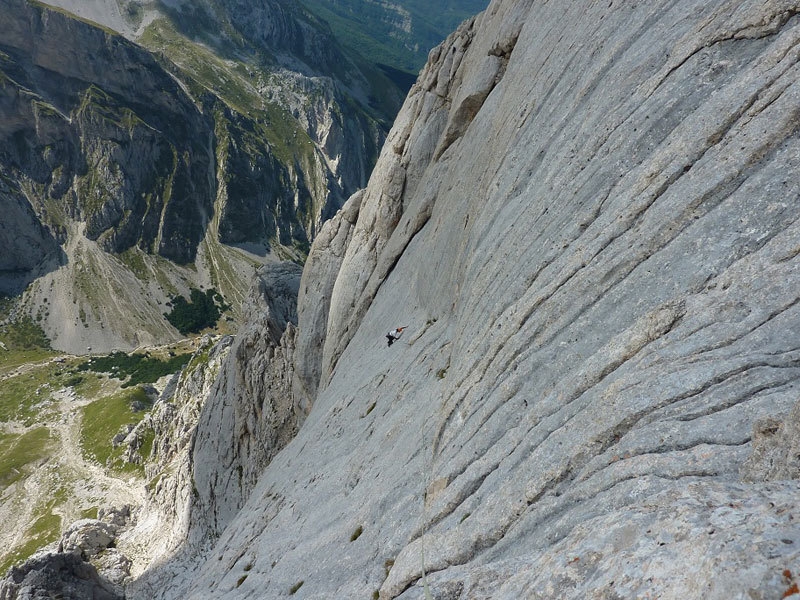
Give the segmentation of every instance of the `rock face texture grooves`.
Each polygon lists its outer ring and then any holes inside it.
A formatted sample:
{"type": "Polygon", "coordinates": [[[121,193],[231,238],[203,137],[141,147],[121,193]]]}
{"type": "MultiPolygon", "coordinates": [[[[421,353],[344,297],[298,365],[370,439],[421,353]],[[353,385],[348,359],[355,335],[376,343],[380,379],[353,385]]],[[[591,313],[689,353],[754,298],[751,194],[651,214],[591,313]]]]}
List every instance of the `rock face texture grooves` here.
{"type": "Polygon", "coordinates": [[[296,381],[314,405],[296,437],[272,461],[191,582],[181,578],[162,590],[163,597],[220,598],[302,597],[307,598],[424,598],[422,574],[435,598],[779,598],[792,591],[800,562],[799,485],[793,454],[773,448],[783,439],[795,446],[800,351],[800,3],[793,1],[570,2],[497,0],[435,50],[405,103],[367,188],[349,209],[324,228],[304,277],[297,338],[304,360],[296,381]],[[397,324],[410,327],[401,342],[387,348],[382,334],[397,324]]]}

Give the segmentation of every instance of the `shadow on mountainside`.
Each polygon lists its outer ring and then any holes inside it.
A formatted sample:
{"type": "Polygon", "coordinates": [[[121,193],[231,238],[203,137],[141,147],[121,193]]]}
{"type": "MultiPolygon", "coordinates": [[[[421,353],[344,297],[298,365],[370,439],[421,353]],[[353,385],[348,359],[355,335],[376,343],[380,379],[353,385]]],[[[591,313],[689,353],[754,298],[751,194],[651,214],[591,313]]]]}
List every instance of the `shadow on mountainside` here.
{"type": "Polygon", "coordinates": [[[66,263],[67,257],[51,231],[41,223],[24,197],[19,190],[13,191],[0,180],[0,213],[4,215],[0,223],[0,294],[15,295],[21,293],[31,281],[44,274],[52,271],[66,263]]]}

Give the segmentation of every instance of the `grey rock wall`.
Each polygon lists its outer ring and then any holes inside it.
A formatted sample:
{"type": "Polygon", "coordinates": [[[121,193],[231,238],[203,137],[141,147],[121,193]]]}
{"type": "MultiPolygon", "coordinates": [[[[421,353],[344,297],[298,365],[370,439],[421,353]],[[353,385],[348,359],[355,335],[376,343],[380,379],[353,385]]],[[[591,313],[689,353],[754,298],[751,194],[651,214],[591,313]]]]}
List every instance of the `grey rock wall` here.
{"type": "Polygon", "coordinates": [[[9,295],[19,293],[34,278],[42,273],[55,268],[63,259],[63,253],[60,248],[58,241],[50,230],[43,226],[27,199],[17,186],[12,186],[0,180],[0,202],[3,218],[0,222],[0,246],[4,251],[0,260],[0,292],[9,295]]]}
{"type": "Polygon", "coordinates": [[[130,531],[119,546],[124,549],[146,546],[149,559],[147,570],[127,586],[127,596],[139,598],[167,594],[189,581],[185,564],[208,552],[218,536],[245,502],[264,468],[283,446],[291,440],[306,415],[292,399],[293,361],[297,316],[297,296],[301,268],[292,262],[266,265],[259,270],[245,304],[248,325],[235,336],[201,346],[174,385],[167,386],[172,391],[158,402],[151,417],[139,426],[154,429],[156,442],[147,475],[151,480],[148,503],[140,511],[137,527],[130,531]]]}
{"type": "MultiPolygon", "coordinates": [[[[168,381],[152,410],[127,437],[125,443],[133,442],[132,446],[140,447],[141,441],[149,435],[153,436],[152,452],[144,461],[147,484],[144,504],[127,511],[110,511],[110,517],[100,517],[115,525],[126,525],[125,516],[132,516],[132,523],[117,535],[115,547],[122,557],[127,559],[126,594],[138,597],[152,595],[152,589],[164,588],[163,582],[151,573],[140,576],[147,566],[163,565],[181,554],[195,554],[210,543],[201,535],[195,536],[187,543],[193,526],[200,519],[193,507],[198,498],[194,475],[194,460],[192,449],[195,442],[200,415],[209,399],[218,377],[229,356],[234,340],[232,336],[204,336],[186,367],[168,381]]],[[[108,564],[103,560],[92,560],[105,576],[115,582],[122,569],[118,563],[108,564]]],[[[170,572],[165,577],[170,578],[175,576],[170,572]]],[[[104,559],[106,551],[98,559],[104,559]]]]}
{"type": "Polygon", "coordinates": [[[297,436],[272,458],[242,509],[230,519],[211,554],[160,596],[227,599],[272,597],[333,598],[532,598],[781,598],[798,588],[800,488],[792,458],[800,361],[800,179],[800,120],[800,3],[793,0],[643,3],[497,0],[435,50],[404,106],[358,208],[340,216],[315,246],[304,279],[297,338],[304,349],[297,385],[317,397],[297,436]],[[387,348],[383,334],[397,325],[409,326],[401,341],[387,348]]]}
{"type": "Polygon", "coordinates": [[[322,361],[328,323],[331,296],[357,221],[364,191],[353,195],[336,215],[324,225],[316,239],[304,267],[298,295],[298,322],[303,322],[303,327],[297,332],[294,359],[295,377],[292,391],[296,402],[307,414],[315,400],[322,375],[322,361]]]}
{"type": "Polygon", "coordinates": [[[280,449],[294,436],[304,416],[295,404],[291,395],[296,315],[296,300],[301,268],[293,263],[281,263],[263,267],[251,290],[247,305],[249,325],[241,330],[200,413],[192,451],[192,476],[197,495],[193,502],[190,538],[213,539],[217,537],[241,507],[249,495],[263,469],[280,449]]]}
{"type": "Polygon", "coordinates": [[[29,600],[58,597],[64,600],[84,600],[90,598],[94,600],[121,600],[125,596],[118,593],[113,585],[98,574],[94,566],[82,560],[80,556],[72,553],[49,553],[28,561],[20,567],[12,568],[8,575],[0,584],[0,599],[5,600],[29,600]]]}

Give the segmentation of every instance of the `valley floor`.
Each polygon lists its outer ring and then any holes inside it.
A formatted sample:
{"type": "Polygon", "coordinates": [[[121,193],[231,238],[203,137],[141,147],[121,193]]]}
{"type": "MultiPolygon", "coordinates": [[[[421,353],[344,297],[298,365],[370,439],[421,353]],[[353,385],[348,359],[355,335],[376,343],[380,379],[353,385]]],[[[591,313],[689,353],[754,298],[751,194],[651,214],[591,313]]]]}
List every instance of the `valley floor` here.
{"type": "MultiPolygon", "coordinates": [[[[111,443],[115,434],[126,430],[145,415],[156,391],[162,390],[169,376],[163,377],[147,387],[148,399],[143,386],[123,387],[123,381],[108,374],[96,373],[84,368],[88,358],[53,354],[45,350],[31,356],[36,360],[18,363],[27,357],[7,350],[0,363],[0,521],[7,526],[0,529],[0,573],[44,547],[57,544],[63,530],[78,519],[96,518],[100,509],[142,506],[145,499],[145,476],[143,467],[125,461],[121,456],[122,447],[111,443]]],[[[193,346],[187,341],[152,351],[185,354],[193,346]]]]}

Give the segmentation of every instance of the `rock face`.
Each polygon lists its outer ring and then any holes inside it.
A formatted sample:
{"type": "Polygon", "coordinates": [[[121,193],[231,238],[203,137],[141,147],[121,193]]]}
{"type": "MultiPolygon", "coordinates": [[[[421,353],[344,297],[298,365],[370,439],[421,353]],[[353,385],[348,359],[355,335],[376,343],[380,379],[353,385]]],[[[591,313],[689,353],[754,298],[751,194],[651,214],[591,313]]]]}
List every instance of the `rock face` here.
{"type": "Polygon", "coordinates": [[[250,323],[239,332],[230,354],[200,414],[192,455],[194,463],[193,480],[198,493],[193,507],[192,537],[216,538],[241,507],[256,483],[263,469],[278,451],[293,438],[305,415],[292,400],[293,363],[297,298],[301,269],[292,262],[262,268],[247,302],[250,323]]]}
{"type": "Polygon", "coordinates": [[[175,552],[188,537],[192,520],[197,518],[193,506],[197,500],[197,489],[193,477],[194,459],[192,452],[196,436],[199,417],[231,350],[233,338],[227,335],[216,341],[208,335],[203,340],[187,366],[166,385],[152,412],[141,422],[129,437],[140,438],[152,430],[154,437],[153,451],[145,466],[146,475],[148,479],[146,504],[136,514],[136,527],[128,528],[117,540],[117,547],[135,560],[129,572],[136,577],[147,563],[158,564],[175,552]]]}
{"type": "Polygon", "coordinates": [[[82,560],[78,555],[70,553],[45,554],[44,556],[27,561],[22,567],[13,567],[7,577],[0,582],[0,599],[5,600],[32,600],[42,598],[61,598],[65,600],[122,600],[125,596],[116,592],[114,586],[100,576],[92,565],[82,560]]]}
{"type": "Polygon", "coordinates": [[[200,350],[183,372],[170,395],[160,400],[150,421],[140,426],[155,429],[157,442],[154,451],[156,466],[149,469],[151,504],[143,509],[139,525],[121,541],[120,548],[147,546],[147,555],[156,557],[148,571],[129,586],[127,594],[135,596],[158,594],[185,574],[185,570],[174,564],[205,553],[245,502],[263,469],[280,449],[293,438],[305,417],[305,411],[292,401],[293,359],[297,317],[296,308],[301,268],[292,262],[262,267],[245,303],[249,325],[240,331],[235,341],[230,336],[200,350]]]}
{"type": "Polygon", "coordinates": [[[204,231],[203,212],[210,213],[212,204],[208,127],[206,121],[179,85],[145,50],[105,31],[87,25],[58,12],[6,0],[2,32],[5,105],[13,110],[4,114],[2,165],[7,176],[41,186],[43,195],[30,194],[38,214],[46,213],[42,220],[54,230],[63,230],[65,218],[71,215],[86,223],[85,235],[108,251],[121,252],[136,244],[182,264],[193,260],[204,231]]]}
{"type": "Polygon", "coordinates": [[[62,261],[63,254],[55,237],[39,220],[19,188],[4,181],[0,181],[0,202],[2,206],[3,219],[0,223],[0,246],[4,250],[0,263],[0,293],[10,295],[20,292],[35,276],[62,261]]]}
{"type": "MultiPolygon", "coordinates": [[[[314,403],[296,437],[272,458],[240,511],[231,517],[207,560],[180,565],[190,573],[149,591],[162,598],[404,598],[637,598],[781,598],[797,590],[800,543],[795,419],[800,365],[800,223],[798,219],[800,140],[800,3],[792,0],[644,3],[497,0],[434,51],[393,127],[368,187],[321,231],[302,280],[294,366],[296,395],[282,401],[314,403]],[[383,334],[396,325],[409,327],[400,342],[387,349],[383,334]]],[[[234,435],[227,449],[232,457],[243,448],[234,435]]],[[[213,434],[205,420],[197,437],[213,434]]],[[[261,399],[251,397],[251,415],[261,399]]]]}

